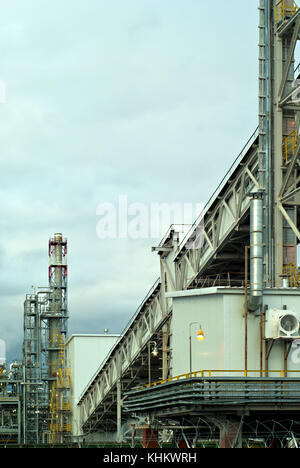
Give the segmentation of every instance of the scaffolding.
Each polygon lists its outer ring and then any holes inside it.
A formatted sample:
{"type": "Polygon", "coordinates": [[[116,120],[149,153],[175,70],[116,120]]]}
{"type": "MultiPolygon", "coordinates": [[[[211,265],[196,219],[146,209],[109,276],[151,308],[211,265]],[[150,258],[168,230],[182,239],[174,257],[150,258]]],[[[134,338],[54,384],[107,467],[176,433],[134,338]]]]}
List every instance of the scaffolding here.
{"type": "Polygon", "coordinates": [[[31,295],[27,295],[24,304],[24,342],[23,346],[24,368],[23,405],[23,413],[24,417],[23,426],[23,442],[29,444],[38,444],[40,441],[41,434],[47,435],[48,404],[47,391],[47,381],[43,380],[43,376],[47,362],[46,358],[42,354],[42,344],[43,316],[49,308],[50,298],[50,291],[44,290],[31,295]]]}
{"type": "Polygon", "coordinates": [[[295,1],[293,0],[281,0],[276,3],[275,8],[275,20],[276,22],[284,20],[289,18],[296,14],[298,7],[295,1]]]}
{"type": "Polygon", "coordinates": [[[21,402],[22,386],[22,363],[15,361],[10,365],[9,373],[6,369],[5,364],[1,365],[0,370],[0,444],[17,443],[21,443],[21,408],[22,400],[21,402]]]}
{"type": "Polygon", "coordinates": [[[51,419],[50,424],[50,443],[52,444],[56,442],[63,442],[64,437],[70,434],[71,430],[71,425],[69,421],[70,405],[68,398],[68,391],[70,388],[70,381],[69,370],[66,366],[66,360],[65,337],[62,333],[59,338],[60,349],[59,352],[59,362],[60,366],[57,372],[57,378],[52,385],[50,403],[50,415],[51,419]]]}
{"type": "Polygon", "coordinates": [[[67,240],[63,238],[61,234],[56,234],[49,241],[49,286],[38,290],[32,294],[26,296],[24,307],[24,336],[23,353],[24,359],[23,420],[23,443],[29,444],[60,443],[64,442],[66,430],[57,430],[60,426],[65,429],[69,428],[70,407],[67,401],[67,392],[70,387],[70,382],[65,350],[65,338],[67,331],[67,321],[68,317],[67,306],[67,240]]]}

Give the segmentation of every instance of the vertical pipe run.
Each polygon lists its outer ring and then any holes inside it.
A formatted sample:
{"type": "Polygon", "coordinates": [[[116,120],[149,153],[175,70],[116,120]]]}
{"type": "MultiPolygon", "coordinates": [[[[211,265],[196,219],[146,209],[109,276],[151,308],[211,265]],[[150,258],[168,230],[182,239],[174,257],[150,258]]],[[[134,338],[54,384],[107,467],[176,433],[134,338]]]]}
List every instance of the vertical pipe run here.
{"type": "Polygon", "coordinates": [[[121,381],[122,380],[118,379],[117,384],[117,442],[120,443],[122,442],[121,438],[122,422],[122,406],[121,408],[122,402],[122,396],[121,394],[122,390],[121,381]]]}
{"type": "Polygon", "coordinates": [[[250,287],[250,297],[248,301],[248,308],[251,312],[255,312],[259,308],[262,303],[263,287],[263,269],[264,265],[263,238],[263,201],[261,193],[255,193],[251,199],[250,214],[250,287]]]}
{"type": "Polygon", "coordinates": [[[190,366],[189,364],[190,370],[190,377],[192,377],[192,340],[191,335],[190,333],[189,340],[189,354],[190,366]]]}
{"type": "Polygon", "coordinates": [[[245,303],[244,310],[245,330],[245,349],[244,353],[245,363],[244,368],[245,372],[245,376],[247,376],[248,366],[248,254],[249,246],[245,246],[245,303]]]}
{"type": "Polygon", "coordinates": [[[262,297],[263,281],[263,223],[262,219],[263,213],[263,202],[261,197],[255,196],[251,202],[251,229],[250,240],[251,244],[250,251],[250,268],[251,282],[250,291],[252,296],[257,297],[262,297]]]}
{"type": "Polygon", "coordinates": [[[163,328],[163,335],[162,342],[163,340],[162,351],[163,355],[162,376],[162,380],[166,380],[168,376],[168,366],[167,349],[168,333],[167,328],[165,325],[163,328]]]}
{"type": "Polygon", "coordinates": [[[273,0],[260,0],[259,5],[259,139],[258,158],[259,186],[263,192],[264,206],[264,219],[265,219],[263,231],[265,247],[264,252],[265,261],[264,264],[264,272],[266,284],[271,287],[272,277],[273,254],[272,251],[272,225],[271,218],[272,214],[271,199],[271,149],[272,145],[271,124],[272,107],[271,106],[272,85],[271,58],[272,52],[271,41],[272,21],[271,19],[273,10],[272,5],[273,0]]]}
{"type": "Polygon", "coordinates": [[[261,305],[260,312],[260,377],[263,377],[263,331],[264,317],[263,308],[261,305]]]}
{"type": "Polygon", "coordinates": [[[245,370],[245,377],[247,377],[248,371],[248,311],[246,306],[245,311],[245,370]]]}
{"type": "Polygon", "coordinates": [[[151,385],[151,362],[150,347],[150,343],[148,343],[148,383],[150,387],[151,385]]]}

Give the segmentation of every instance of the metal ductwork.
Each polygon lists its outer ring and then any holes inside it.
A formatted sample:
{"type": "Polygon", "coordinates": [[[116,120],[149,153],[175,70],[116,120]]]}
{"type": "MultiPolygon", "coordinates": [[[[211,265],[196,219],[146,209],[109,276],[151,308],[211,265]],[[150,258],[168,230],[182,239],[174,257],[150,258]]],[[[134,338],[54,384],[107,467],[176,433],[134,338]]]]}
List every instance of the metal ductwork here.
{"type": "Polygon", "coordinates": [[[250,296],[248,302],[248,307],[249,311],[254,312],[261,306],[263,293],[263,201],[261,193],[256,193],[252,195],[250,206],[250,296]]]}

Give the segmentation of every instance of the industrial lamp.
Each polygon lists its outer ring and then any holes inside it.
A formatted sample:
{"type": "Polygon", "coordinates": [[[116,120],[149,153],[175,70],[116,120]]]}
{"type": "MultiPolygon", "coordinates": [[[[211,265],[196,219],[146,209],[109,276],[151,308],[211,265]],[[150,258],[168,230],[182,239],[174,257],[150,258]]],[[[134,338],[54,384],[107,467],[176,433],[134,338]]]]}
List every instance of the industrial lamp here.
{"type": "Polygon", "coordinates": [[[197,334],[197,338],[199,341],[203,341],[205,338],[205,336],[201,326],[200,325],[200,329],[197,334]]]}
{"type": "Polygon", "coordinates": [[[148,381],[149,387],[151,384],[151,354],[153,357],[157,357],[159,353],[158,352],[157,344],[156,341],[152,341],[148,342],[148,381]],[[153,346],[153,347],[152,351],[150,350],[152,344],[153,346]]]}
{"type": "Polygon", "coordinates": [[[192,330],[191,329],[193,325],[197,325],[199,326],[199,330],[197,334],[197,340],[201,342],[205,339],[205,336],[200,323],[198,322],[191,322],[189,325],[189,348],[190,366],[190,374],[192,374],[192,332],[191,334],[192,330]]]}

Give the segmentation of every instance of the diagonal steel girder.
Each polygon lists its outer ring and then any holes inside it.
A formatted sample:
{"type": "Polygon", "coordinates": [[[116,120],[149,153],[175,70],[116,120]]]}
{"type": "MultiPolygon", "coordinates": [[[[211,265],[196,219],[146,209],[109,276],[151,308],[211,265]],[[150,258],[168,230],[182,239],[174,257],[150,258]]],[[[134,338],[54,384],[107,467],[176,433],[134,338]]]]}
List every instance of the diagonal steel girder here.
{"type": "Polygon", "coordinates": [[[290,45],[287,54],[286,62],[283,70],[282,81],[279,90],[279,101],[281,102],[284,98],[283,94],[285,90],[288,78],[289,73],[294,59],[294,55],[297,42],[299,37],[300,25],[300,17],[298,17],[295,25],[290,45]]]}

